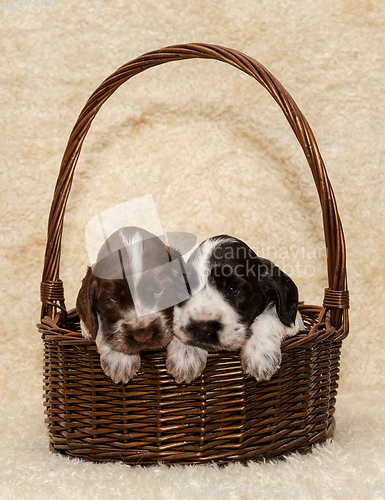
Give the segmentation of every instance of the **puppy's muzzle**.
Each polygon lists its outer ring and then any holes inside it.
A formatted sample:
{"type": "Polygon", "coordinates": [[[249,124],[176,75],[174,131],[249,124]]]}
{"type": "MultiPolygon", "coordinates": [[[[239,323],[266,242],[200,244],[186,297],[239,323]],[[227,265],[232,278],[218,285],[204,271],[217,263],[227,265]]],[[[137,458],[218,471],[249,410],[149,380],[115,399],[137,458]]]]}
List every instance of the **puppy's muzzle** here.
{"type": "Polygon", "coordinates": [[[192,320],[187,327],[188,332],[192,335],[195,339],[203,341],[211,341],[217,338],[219,331],[223,328],[220,322],[215,320],[203,321],[196,321],[192,320]]]}

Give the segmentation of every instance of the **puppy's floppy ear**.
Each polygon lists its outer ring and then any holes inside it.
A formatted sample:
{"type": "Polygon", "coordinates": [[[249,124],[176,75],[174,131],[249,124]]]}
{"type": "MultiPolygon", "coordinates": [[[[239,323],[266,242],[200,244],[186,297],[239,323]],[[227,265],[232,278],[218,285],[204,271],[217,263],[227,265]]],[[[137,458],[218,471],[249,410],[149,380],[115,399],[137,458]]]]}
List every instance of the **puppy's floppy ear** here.
{"type": "Polygon", "coordinates": [[[266,259],[261,259],[261,263],[258,267],[259,283],[261,292],[267,300],[267,304],[272,301],[275,303],[278,316],[280,320],[284,325],[289,327],[295,322],[298,306],[298,291],[297,287],[290,277],[271,262],[266,259]]]}
{"type": "Polygon", "coordinates": [[[96,338],[98,327],[98,321],[95,306],[96,299],[98,294],[99,288],[98,280],[94,275],[91,268],[89,267],[85,276],[82,282],[82,285],[77,297],[76,306],[76,310],[86,330],[86,333],[82,327],[83,332],[83,336],[87,336],[93,340],[96,338]]]}

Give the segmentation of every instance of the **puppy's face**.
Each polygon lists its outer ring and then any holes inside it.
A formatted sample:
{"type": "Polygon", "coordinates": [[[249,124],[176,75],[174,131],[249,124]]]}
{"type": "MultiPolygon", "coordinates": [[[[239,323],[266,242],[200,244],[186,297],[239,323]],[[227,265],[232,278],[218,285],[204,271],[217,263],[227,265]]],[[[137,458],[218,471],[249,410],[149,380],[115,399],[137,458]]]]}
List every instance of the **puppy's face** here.
{"type": "Polygon", "coordinates": [[[137,228],[125,228],[121,234],[108,240],[108,249],[103,247],[99,253],[97,264],[88,270],[77,299],[77,310],[81,320],[83,335],[92,339],[101,336],[111,349],[129,355],[136,354],[145,350],[158,350],[164,348],[171,339],[173,307],[177,300],[178,287],[181,283],[178,259],[170,262],[170,254],[160,239],[137,228]]]}
{"type": "Polygon", "coordinates": [[[243,242],[235,238],[224,236],[218,236],[205,241],[191,256],[187,264],[187,276],[191,291],[191,298],[175,308],[174,315],[174,333],[184,344],[196,346],[209,351],[238,349],[251,335],[250,327],[257,316],[261,314],[269,303],[274,302],[282,304],[282,321],[290,324],[294,321],[298,299],[295,285],[288,277],[269,261],[260,258],[243,242]],[[290,290],[286,290],[284,282],[287,278],[290,290]],[[281,301],[280,296],[286,293],[286,297],[281,301]],[[287,312],[288,302],[292,303],[287,312]]]}
{"type": "Polygon", "coordinates": [[[172,300],[173,293],[171,280],[159,278],[152,280],[147,278],[139,283],[135,301],[126,280],[100,280],[98,295],[95,304],[95,309],[98,314],[99,329],[103,333],[104,339],[114,350],[128,354],[135,354],[145,350],[155,350],[162,349],[171,340],[172,307],[163,307],[172,300]],[[134,303],[142,299],[141,307],[149,305],[147,314],[139,315],[134,303]],[[147,285],[146,280],[152,281],[147,285]],[[150,312],[152,308],[155,312],[150,312]]]}

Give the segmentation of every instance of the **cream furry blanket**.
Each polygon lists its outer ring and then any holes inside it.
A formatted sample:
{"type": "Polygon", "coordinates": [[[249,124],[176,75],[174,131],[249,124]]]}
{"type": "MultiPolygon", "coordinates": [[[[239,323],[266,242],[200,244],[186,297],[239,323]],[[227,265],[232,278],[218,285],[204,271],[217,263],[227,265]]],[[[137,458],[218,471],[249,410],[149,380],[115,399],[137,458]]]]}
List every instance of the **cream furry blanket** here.
{"type": "MultiPolygon", "coordinates": [[[[132,499],[300,497],[323,498],[385,494],[385,452],[384,256],[385,234],[384,226],[385,4],[382,0],[243,0],[179,2],[175,0],[93,0],[56,0],[54,12],[35,10],[25,1],[22,13],[10,9],[21,2],[7,1],[0,10],[1,36],[1,161],[1,283],[0,390],[1,398],[0,499],[132,499]],[[349,287],[351,292],[351,329],[343,347],[340,385],[337,403],[335,439],[305,456],[293,455],[281,462],[251,463],[247,465],[132,468],[121,464],[91,464],[50,454],[42,402],[43,345],[36,327],[40,311],[39,293],[48,215],[61,158],[70,132],[83,105],[100,82],[122,64],[150,50],[185,42],[215,43],[237,49],[262,62],[287,88],[312,126],[334,188],[347,242],[349,287]]],[[[321,304],[323,288],[327,286],[324,242],[320,209],[309,168],[290,127],[271,97],[252,79],[229,66],[212,61],[193,60],[165,65],[139,75],[122,87],[104,106],[89,131],[77,169],[65,219],[61,271],[68,307],[72,307],[88,261],[84,235],[85,224],[104,209],[152,193],[164,231],[190,231],[201,239],[224,232],[241,238],[261,254],[292,273],[303,301],[321,304]]]]}

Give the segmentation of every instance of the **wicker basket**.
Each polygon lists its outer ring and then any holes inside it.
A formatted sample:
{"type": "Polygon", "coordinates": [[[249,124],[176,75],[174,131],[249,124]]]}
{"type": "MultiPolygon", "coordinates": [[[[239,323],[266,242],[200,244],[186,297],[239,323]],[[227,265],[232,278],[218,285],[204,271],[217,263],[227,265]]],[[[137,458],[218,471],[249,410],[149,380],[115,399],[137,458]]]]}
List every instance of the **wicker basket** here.
{"type": "Polygon", "coordinates": [[[347,289],[344,236],[333,192],[313,134],[306,120],[291,97],[277,80],[258,62],[236,51],[217,46],[202,44],[191,44],[165,48],[144,55],[123,66],[103,82],[88,100],[73,129],[62,162],[49,218],[48,237],[41,288],[42,313],[39,328],[45,345],[45,403],[51,450],[71,456],[94,461],[123,461],[130,464],[173,463],[194,463],[243,461],[265,457],[277,457],[293,451],[305,452],[332,436],[335,427],[334,416],[341,343],[348,333],[348,316],[349,298],[347,289]],[[243,374],[238,353],[210,354],[203,375],[189,385],[177,385],[167,373],[165,352],[142,353],[142,368],[137,377],[126,385],[116,385],[103,373],[95,344],[82,339],[77,312],[65,308],[63,284],[59,277],[59,266],[64,213],[81,147],[91,123],[102,105],[123,83],[144,70],[171,61],[192,58],[213,59],[228,63],[253,77],[267,90],[282,109],[304,151],[312,172],[322,208],[327,258],[329,287],[325,290],[323,306],[299,305],[307,329],[282,343],[282,367],[270,381],[258,383],[252,378],[243,374]]]}

